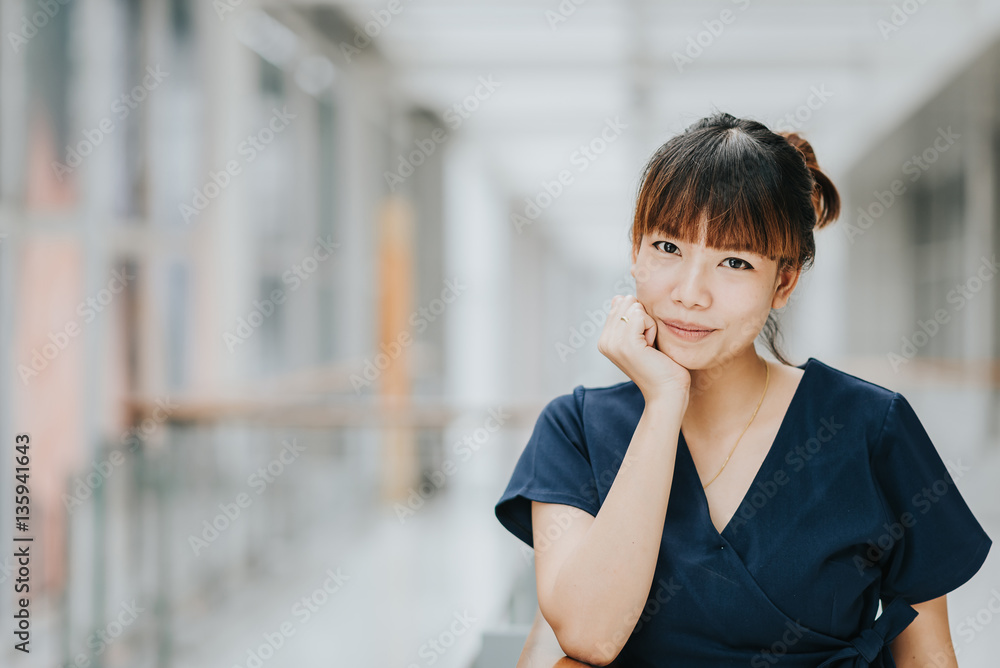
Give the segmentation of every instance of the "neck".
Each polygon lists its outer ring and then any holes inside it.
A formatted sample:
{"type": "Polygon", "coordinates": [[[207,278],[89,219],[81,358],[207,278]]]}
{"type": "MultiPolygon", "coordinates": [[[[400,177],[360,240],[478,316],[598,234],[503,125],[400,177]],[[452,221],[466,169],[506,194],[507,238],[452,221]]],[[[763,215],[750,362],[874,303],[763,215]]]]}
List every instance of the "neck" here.
{"type": "Polygon", "coordinates": [[[690,370],[691,386],[688,406],[682,422],[682,431],[697,442],[704,444],[716,443],[725,450],[726,445],[718,437],[740,432],[747,424],[763,393],[767,371],[764,360],[756,352],[755,347],[751,346],[745,353],[708,368],[690,370]]]}

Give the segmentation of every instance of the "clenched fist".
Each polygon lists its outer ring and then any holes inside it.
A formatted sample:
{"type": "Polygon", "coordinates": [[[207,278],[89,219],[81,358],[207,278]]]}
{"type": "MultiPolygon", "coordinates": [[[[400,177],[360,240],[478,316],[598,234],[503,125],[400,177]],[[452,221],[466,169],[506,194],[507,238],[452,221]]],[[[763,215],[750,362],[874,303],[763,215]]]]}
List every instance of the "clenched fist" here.
{"type": "Polygon", "coordinates": [[[616,295],[613,299],[609,314],[598,342],[598,349],[626,374],[640,389],[647,403],[662,400],[673,400],[682,402],[682,408],[686,408],[689,394],[690,376],[689,371],[654,346],[658,322],[645,311],[642,304],[632,295],[616,295]],[[623,321],[622,316],[629,320],[623,321]]]}

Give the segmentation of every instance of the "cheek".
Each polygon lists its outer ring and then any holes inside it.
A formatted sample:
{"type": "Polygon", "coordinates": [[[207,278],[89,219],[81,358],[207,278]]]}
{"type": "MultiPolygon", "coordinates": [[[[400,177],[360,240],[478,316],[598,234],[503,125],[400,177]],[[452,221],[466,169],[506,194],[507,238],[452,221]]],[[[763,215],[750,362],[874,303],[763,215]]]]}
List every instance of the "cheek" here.
{"type": "Polygon", "coordinates": [[[636,280],[636,287],[635,292],[637,300],[642,303],[647,312],[652,315],[658,310],[657,305],[661,305],[666,301],[670,299],[670,289],[668,283],[659,276],[650,276],[644,281],[636,280]]]}
{"type": "Polygon", "coordinates": [[[651,269],[649,264],[644,266],[640,264],[636,266],[636,270],[633,275],[635,282],[638,296],[638,291],[651,296],[659,297],[670,290],[670,282],[668,272],[661,267],[657,269],[651,269]]]}
{"type": "Polygon", "coordinates": [[[727,300],[727,319],[731,324],[734,334],[749,338],[755,338],[765,323],[770,311],[770,301],[766,294],[756,290],[750,290],[737,294],[733,294],[731,299],[727,300]]]}
{"type": "Polygon", "coordinates": [[[662,282],[665,266],[664,260],[651,253],[644,248],[638,254],[633,272],[633,276],[637,285],[646,285],[651,287],[658,282],[662,282]]]}

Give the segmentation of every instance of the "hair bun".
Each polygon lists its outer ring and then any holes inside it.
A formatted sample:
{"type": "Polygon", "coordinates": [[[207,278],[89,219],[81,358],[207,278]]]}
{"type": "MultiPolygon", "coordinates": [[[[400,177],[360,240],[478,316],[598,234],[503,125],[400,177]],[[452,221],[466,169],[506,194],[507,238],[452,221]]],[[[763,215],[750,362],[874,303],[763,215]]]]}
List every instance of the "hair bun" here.
{"type": "Polygon", "coordinates": [[[815,186],[812,196],[812,200],[817,216],[816,229],[822,228],[832,222],[839,216],[840,208],[840,198],[837,190],[827,175],[820,169],[813,149],[810,143],[796,132],[789,131],[777,132],[799,151],[811,173],[815,182],[815,186]]]}

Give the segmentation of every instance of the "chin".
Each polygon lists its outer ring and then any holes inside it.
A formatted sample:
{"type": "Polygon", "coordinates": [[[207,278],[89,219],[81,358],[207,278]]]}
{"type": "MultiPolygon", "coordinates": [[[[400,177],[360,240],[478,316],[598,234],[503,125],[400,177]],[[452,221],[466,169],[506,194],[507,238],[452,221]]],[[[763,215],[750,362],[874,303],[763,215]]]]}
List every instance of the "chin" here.
{"type": "Polygon", "coordinates": [[[678,346],[664,345],[661,341],[657,341],[656,344],[657,349],[669,357],[678,364],[689,370],[700,368],[698,357],[699,359],[700,355],[695,351],[678,346]]]}

